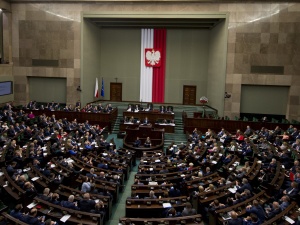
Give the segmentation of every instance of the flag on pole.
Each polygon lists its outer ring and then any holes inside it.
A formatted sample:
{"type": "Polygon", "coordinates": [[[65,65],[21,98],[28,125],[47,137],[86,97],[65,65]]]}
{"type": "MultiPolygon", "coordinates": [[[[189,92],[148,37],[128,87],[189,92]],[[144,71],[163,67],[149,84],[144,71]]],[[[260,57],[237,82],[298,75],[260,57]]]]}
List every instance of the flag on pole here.
{"type": "Polygon", "coordinates": [[[104,97],[104,81],[102,77],[102,85],[101,92],[101,96],[104,97]]]}
{"type": "Polygon", "coordinates": [[[96,78],[95,89],[94,97],[97,98],[99,97],[98,84],[98,78],[96,78]]]}

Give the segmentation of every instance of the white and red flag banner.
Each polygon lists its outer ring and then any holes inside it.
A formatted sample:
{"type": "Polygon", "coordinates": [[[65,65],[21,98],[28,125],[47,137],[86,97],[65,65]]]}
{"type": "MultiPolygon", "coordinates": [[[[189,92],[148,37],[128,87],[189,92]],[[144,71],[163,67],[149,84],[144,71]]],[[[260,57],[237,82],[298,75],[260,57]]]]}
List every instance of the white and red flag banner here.
{"type": "Polygon", "coordinates": [[[140,97],[140,101],[148,102],[152,102],[163,103],[164,101],[165,84],[166,50],[166,29],[142,29],[141,38],[141,58],[140,97]]]}
{"type": "Polygon", "coordinates": [[[97,98],[99,97],[98,82],[98,78],[96,78],[95,88],[94,97],[97,98]]]}

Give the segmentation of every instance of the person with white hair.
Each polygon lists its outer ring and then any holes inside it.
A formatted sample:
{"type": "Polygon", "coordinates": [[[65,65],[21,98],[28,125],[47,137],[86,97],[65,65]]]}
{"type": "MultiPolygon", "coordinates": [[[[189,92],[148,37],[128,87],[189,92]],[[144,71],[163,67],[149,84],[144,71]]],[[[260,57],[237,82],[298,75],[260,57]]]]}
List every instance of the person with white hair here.
{"type": "Polygon", "coordinates": [[[75,197],[73,196],[75,195],[71,195],[69,196],[67,201],[61,201],[61,206],[67,208],[77,210],[79,210],[79,207],[77,206],[77,202],[74,202],[75,197]]]}

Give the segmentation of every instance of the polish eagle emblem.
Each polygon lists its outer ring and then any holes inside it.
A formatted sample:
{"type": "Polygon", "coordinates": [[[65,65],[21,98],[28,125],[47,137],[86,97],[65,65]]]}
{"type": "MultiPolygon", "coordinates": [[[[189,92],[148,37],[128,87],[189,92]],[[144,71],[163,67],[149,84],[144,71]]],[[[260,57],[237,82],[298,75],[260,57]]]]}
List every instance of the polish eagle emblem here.
{"type": "Polygon", "coordinates": [[[159,49],[145,49],[145,62],[146,66],[151,67],[159,67],[161,63],[161,53],[159,49]]]}

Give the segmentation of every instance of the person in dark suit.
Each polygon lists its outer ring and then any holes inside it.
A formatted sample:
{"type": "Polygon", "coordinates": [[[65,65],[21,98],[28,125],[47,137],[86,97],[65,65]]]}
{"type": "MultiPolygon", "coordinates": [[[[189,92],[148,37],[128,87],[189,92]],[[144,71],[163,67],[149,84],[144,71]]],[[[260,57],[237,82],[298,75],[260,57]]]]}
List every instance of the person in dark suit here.
{"type": "Polygon", "coordinates": [[[45,188],[43,192],[43,194],[39,194],[38,197],[43,200],[48,201],[50,201],[52,196],[52,193],[50,193],[50,189],[49,188],[45,188]]]}
{"type": "Polygon", "coordinates": [[[272,207],[270,207],[266,208],[266,217],[269,219],[274,217],[282,211],[278,202],[273,202],[272,207]]]}
{"type": "Polygon", "coordinates": [[[147,137],[144,144],[144,147],[151,147],[151,142],[150,137],[147,137]]]}
{"type": "Polygon", "coordinates": [[[258,218],[256,214],[252,213],[251,212],[250,216],[249,216],[246,218],[245,219],[243,222],[243,225],[260,225],[262,223],[260,219],[258,218]]]}
{"type": "Polygon", "coordinates": [[[254,214],[258,217],[261,222],[264,222],[265,220],[265,213],[263,208],[256,199],[255,201],[254,199],[253,204],[254,205],[250,205],[246,207],[246,212],[249,214],[253,213],[254,214]]]}
{"type": "Polygon", "coordinates": [[[165,106],[160,106],[160,113],[165,113],[166,111],[166,110],[165,106]]]}
{"type": "Polygon", "coordinates": [[[7,166],[6,170],[9,176],[12,177],[14,176],[17,171],[15,168],[17,164],[15,161],[13,161],[7,166]]]}
{"type": "Polygon", "coordinates": [[[192,207],[191,203],[189,202],[187,202],[184,209],[183,210],[181,214],[183,216],[187,216],[196,215],[197,213],[195,209],[193,208],[192,207]]]}
{"type": "Polygon", "coordinates": [[[141,145],[141,141],[138,136],[137,138],[133,144],[133,147],[139,147],[141,145]]]}
{"type": "Polygon", "coordinates": [[[242,184],[241,185],[237,190],[237,192],[241,193],[245,191],[245,189],[249,189],[247,190],[252,191],[252,188],[250,184],[249,184],[247,179],[245,178],[242,179],[242,184]]]}
{"type": "Polygon", "coordinates": [[[231,218],[228,222],[228,225],[242,225],[243,223],[243,222],[242,218],[238,218],[238,214],[234,211],[233,212],[232,210],[230,214],[231,218]]]}
{"type": "Polygon", "coordinates": [[[24,214],[21,212],[23,208],[22,204],[17,204],[15,207],[10,213],[11,216],[17,219],[22,220],[22,217],[24,217],[24,214]]]}
{"type": "Polygon", "coordinates": [[[79,201],[79,206],[81,211],[89,212],[95,208],[95,206],[96,202],[94,200],[90,199],[90,195],[89,193],[85,193],[83,196],[83,199],[79,201]]]}
{"type": "Polygon", "coordinates": [[[53,193],[52,198],[50,201],[50,203],[57,205],[61,205],[61,202],[59,200],[59,194],[57,193],[53,193]]]}
{"type": "Polygon", "coordinates": [[[75,199],[74,195],[71,195],[69,196],[67,201],[61,201],[61,206],[67,208],[77,210],[81,209],[77,206],[77,202],[74,202],[74,197],[75,199]]]}
{"type": "Polygon", "coordinates": [[[298,193],[299,193],[298,184],[299,183],[293,182],[292,181],[291,185],[292,186],[283,191],[283,194],[288,196],[290,198],[295,198],[298,193]]]}
{"type": "Polygon", "coordinates": [[[173,188],[172,186],[169,191],[169,197],[177,197],[181,196],[181,192],[180,191],[175,184],[173,188]]]}
{"type": "Polygon", "coordinates": [[[143,122],[143,124],[147,125],[148,123],[149,125],[149,121],[147,117],[146,116],[143,122]]]}
{"type": "Polygon", "coordinates": [[[28,224],[33,225],[44,225],[45,217],[37,217],[37,210],[38,209],[34,208],[30,210],[29,214],[24,216],[23,218],[22,216],[22,221],[28,224]]]}
{"type": "Polygon", "coordinates": [[[9,138],[13,138],[16,134],[15,130],[13,125],[10,125],[8,130],[7,131],[7,135],[9,138]]]}

